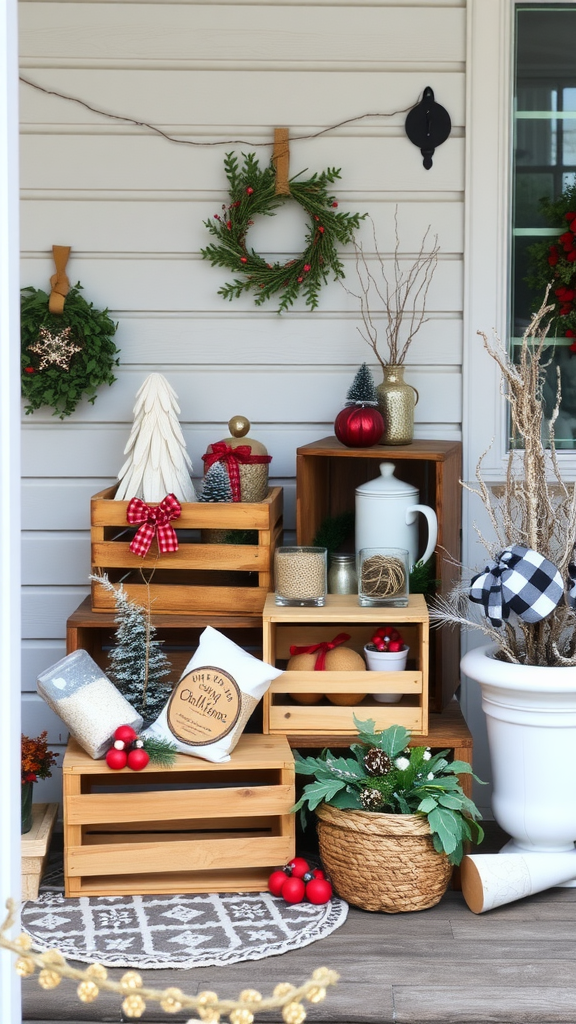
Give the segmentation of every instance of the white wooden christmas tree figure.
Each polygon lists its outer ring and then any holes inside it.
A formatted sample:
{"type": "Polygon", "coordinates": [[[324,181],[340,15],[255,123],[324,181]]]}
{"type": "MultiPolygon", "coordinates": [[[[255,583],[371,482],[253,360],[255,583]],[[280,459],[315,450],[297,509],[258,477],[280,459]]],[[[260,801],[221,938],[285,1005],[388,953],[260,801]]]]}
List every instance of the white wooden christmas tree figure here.
{"type": "Polygon", "coordinates": [[[162,374],[152,373],[146,379],[137,393],[134,409],[134,420],[130,436],[124,452],[128,457],[118,474],[119,484],[115,496],[116,500],[129,500],[134,497],[140,497],[144,502],[158,504],[168,494],[173,493],[180,502],[193,502],[197,500],[191,477],[192,464],[187,452],[178,417],[180,410],[175,392],[162,374]]]}

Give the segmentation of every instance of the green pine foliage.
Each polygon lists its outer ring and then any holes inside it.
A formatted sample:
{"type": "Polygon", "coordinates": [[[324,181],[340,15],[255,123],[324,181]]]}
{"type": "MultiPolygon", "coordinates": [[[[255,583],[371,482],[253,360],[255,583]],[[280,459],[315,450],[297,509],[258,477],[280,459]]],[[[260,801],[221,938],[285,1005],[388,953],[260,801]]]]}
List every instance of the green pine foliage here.
{"type": "Polygon", "coordinates": [[[116,622],[118,627],[115,634],[115,644],[109,653],[110,667],[110,677],[118,689],[145,720],[154,720],[161,712],[171,693],[171,686],[163,682],[171,670],[170,662],[162,650],[161,641],[154,639],[156,631],[145,608],[137,605],[129,599],[121,583],[117,588],[105,575],[89,577],[114,594],[116,609],[116,622]]]}
{"type": "Polygon", "coordinates": [[[229,204],[203,224],[217,241],[201,250],[202,256],[213,264],[242,275],[222,286],[217,293],[230,301],[246,292],[252,293],[258,306],[277,294],[281,295],[278,312],[286,311],[302,293],[311,310],[318,306],[320,288],[327,283],[331,272],[336,280],[344,277],[344,269],[335,245],[350,243],[362,217],[358,214],[336,212],[339,205],[329,189],[340,177],[340,169],[330,168],[303,181],[300,174],[290,180],[290,196],[275,194],[276,174],[272,162],[262,170],[255,153],[243,154],[243,165],[232,152],[225,155],[224,167],[229,186],[229,204]],[[257,216],[273,216],[276,209],[291,199],[300,204],[309,216],[309,227],[306,235],[304,252],[298,257],[285,263],[269,263],[248,246],[248,230],[257,216]]]}
{"type": "Polygon", "coordinates": [[[162,768],[169,768],[173,766],[178,752],[177,747],[169,741],[152,736],[143,736],[144,749],[149,756],[150,762],[162,768]]]}
{"type": "Polygon", "coordinates": [[[475,804],[463,792],[458,775],[474,773],[466,762],[446,760],[446,750],[433,755],[427,747],[408,748],[410,734],[403,726],[393,726],[386,730],[376,732],[374,720],[360,721],[354,717],[355,726],[358,731],[358,743],[351,745],[349,757],[336,757],[327,749],[318,757],[302,757],[295,751],[296,773],[313,777],[314,781],[305,785],[302,796],[292,810],[300,809],[304,818],[306,810],[314,810],[320,803],[325,802],[342,810],[365,810],[368,803],[382,813],[418,814],[427,817],[436,851],[447,855],[451,864],[459,864],[464,854],[464,845],[467,841],[482,842],[483,831],[477,820],[481,816],[475,804]],[[391,771],[380,776],[372,775],[364,765],[365,754],[373,748],[383,750],[392,762],[391,771]]]}
{"type": "Polygon", "coordinates": [[[326,517],[321,523],[313,540],[313,546],[322,547],[327,547],[328,554],[340,550],[346,542],[354,539],[355,515],[353,511],[347,511],[336,516],[326,517]]]}
{"type": "Polygon", "coordinates": [[[78,283],[66,295],[63,314],[54,314],[49,311],[49,294],[28,286],[21,291],[21,375],[22,393],[27,402],[25,409],[27,415],[46,405],[54,409],[53,415],[63,419],[71,414],[84,397],[93,404],[100,385],[115,383],[113,368],[119,364],[119,351],[112,340],[118,326],[109,318],[107,310],[99,311],[80,294],[82,286],[78,283]],[[39,371],[39,357],[28,351],[28,346],[37,342],[41,326],[56,334],[67,327],[72,327],[72,338],[83,349],[73,356],[68,370],[52,364],[39,371]]]}
{"type": "Polygon", "coordinates": [[[378,402],[375,382],[371,371],[365,362],[364,362],[356,374],[354,380],[347,393],[347,404],[377,406],[378,402]]]}
{"type": "Polygon", "coordinates": [[[228,473],[225,466],[220,462],[215,462],[210,466],[205,475],[202,490],[198,497],[198,501],[203,502],[215,503],[232,502],[232,492],[228,473]]]}

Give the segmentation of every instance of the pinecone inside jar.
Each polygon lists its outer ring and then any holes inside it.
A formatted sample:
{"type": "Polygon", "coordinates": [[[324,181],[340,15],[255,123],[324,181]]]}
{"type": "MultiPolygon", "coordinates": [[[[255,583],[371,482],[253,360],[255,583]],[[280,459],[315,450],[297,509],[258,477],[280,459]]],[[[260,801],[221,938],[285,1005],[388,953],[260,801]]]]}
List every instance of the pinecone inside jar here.
{"type": "Polygon", "coordinates": [[[372,747],[367,752],[363,759],[364,766],[368,774],[375,776],[382,776],[388,774],[392,768],[392,762],[388,755],[382,750],[376,747],[372,747]]]}
{"type": "Polygon", "coordinates": [[[363,809],[367,811],[378,811],[383,807],[385,802],[381,793],[376,789],[370,788],[366,788],[361,791],[359,796],[363,809]]]}

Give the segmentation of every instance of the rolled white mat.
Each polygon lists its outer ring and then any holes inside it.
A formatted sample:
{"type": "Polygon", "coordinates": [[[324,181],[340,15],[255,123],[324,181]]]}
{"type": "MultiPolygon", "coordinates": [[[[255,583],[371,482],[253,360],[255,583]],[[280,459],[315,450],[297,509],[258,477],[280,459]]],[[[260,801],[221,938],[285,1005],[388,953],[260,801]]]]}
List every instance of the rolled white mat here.
{"type": "Polygon", "coordinates": [[[496,854],[477,854],[464,856],[461,865],[461,877],[462,891],[469,909],[478,914],[576,878],[576,851],[560,853],[553,852],[496,854]]]}

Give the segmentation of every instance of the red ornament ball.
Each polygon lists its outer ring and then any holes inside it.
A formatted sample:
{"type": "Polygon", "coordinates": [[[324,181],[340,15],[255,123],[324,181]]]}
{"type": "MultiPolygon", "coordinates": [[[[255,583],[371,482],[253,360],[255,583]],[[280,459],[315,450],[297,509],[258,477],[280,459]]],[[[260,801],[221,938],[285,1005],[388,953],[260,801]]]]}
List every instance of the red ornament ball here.
{"type": "Polygon", "coordinates": [[[288,876],[285,871],[280,870],[276,870],[269,876],[268,883],[268,888],[270,893],[275,896],[280,896],[284,884],[288,876]]]}
{"type": "Polygon", "coordinates": [[[384,420],[379,410],[372,406],[354,406],[346,406],[336,417],[334,426],[335,434],[338,440],[347,447],[356,448],[370,447],[378,443],[384,431],[384,420]]]}
{"type": "Polygon", "coordinates": [[[127,754],[127,763],[129,768],[135,771],[139,771],[146,767],[149,762],[150,758],[147,752],[142,748],[134,748],[127,754]]]}
{"type": "Polygon", "coordinates": [[[326,878],[315,878],[307,883],[305,893],[307,898],[311,903],[319,905],[329,902],[333,893],[331,884],[326,878]]]}
{"type": "Polygon", "coordinates": [[[107,753],[105,759],[108,767],[115,770],[119,770],[125,768],[128,760],[127,754],[125,750],[120,750],[114,747],[112,747],[107,753]]]}
{"type": "Polygon", "coordinates": [[[302,878],[304,875],[310,871],[309,865],[305,859],[301,857],[294,857],[287,865],[293,877],[302,878]]]}
{"type": "Polygon", "coordinates": [[[137,738],[137,734],[131,726],[127,725],[121,725],[116,730],[114,734],[114,740],[121,741],[127,744],[131,743],[137,738]]]}
{"type": "Polygon", "coordinates": [[[302,902],[304,898],[306,890],[306,886],[302,878],[292,876],[286,878],[281,890],[281,895],[284,900],[289,903],[296,904],[302,902]]]}
{"type": "Polygon", "coordinates": [[[318,868],[314,869],[313,868],[312,874],[314,878],[319,879],[323,879],[325,878],[325,874],[323,870],[318,868]]]}

